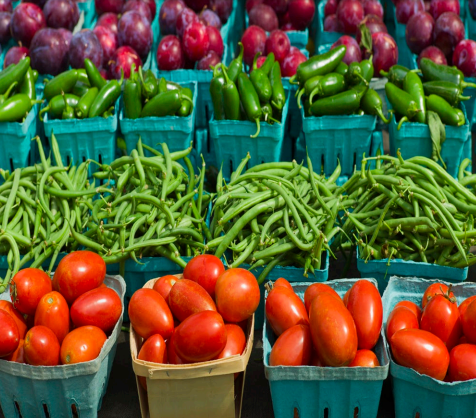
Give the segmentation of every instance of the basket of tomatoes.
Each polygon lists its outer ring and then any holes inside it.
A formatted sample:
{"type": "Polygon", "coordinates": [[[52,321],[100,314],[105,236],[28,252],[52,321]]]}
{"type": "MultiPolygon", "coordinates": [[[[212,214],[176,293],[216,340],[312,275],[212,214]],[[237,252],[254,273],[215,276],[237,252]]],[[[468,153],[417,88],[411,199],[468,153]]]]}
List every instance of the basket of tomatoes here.
{"type": "Polygon", "coordinates": [[[390,372],[392,379],[396,418],[419,416],[437,418],[441,417],[464,418],[474,416],[474,406],[476,399],[476,305],[476,283],[464,283],[452,285],[440,281],[415,278],[405,278],[391,277],[383,296],[383,304],[386,334],[391,353],[390,372]]]}
{"type": "Polygon", "coordinates": [[[52,279],[42,270],[31,268],[20,270],[13,278],[8,291],[0,295],[0,403],[6,417],[20,416],[24,418],[34,418],[39,416],[62,417],[78,416],[82,417],[96,417],[106,390],[119,336],[121,331],[125,285],[124,280],[119,276],[106,276],[106,265],[99,255],[86,251],[78,251],[70,254],[62,259],[52,279]]]}
{"type": "Polygon", "coordinates": [[[238,268],[226,270],[218,257],[201,255],[192,259],[187,265],[182,275],[170,275],[148,281],[143,288],[135,292],[130,301],[128,310],[131,323],[131,333],[130,344],[133,368],[136,375],[142,417],[180,418],[201,417],[240,418],[246,368],[252,351],[254,330],[254,313],[258,306],[260,298],[259,287],[255,277],[249,271],[238,268]],[[217,263],[210,263],[209,257],[214,257],[217,263]]]}
{"type": "Polygon", "coordinates": [[[275,417],[280,418],[298,416],[302,418],[328,416],[351,418],[358,416],[376,418],[383,384],[388,374],[389,361],[381,328],[382,324],[382,302],[375,279],[348,279],[332,281],[325,283],[300,283],[292,285],[281,277],[272,286],[268,285],[265,308],[266,314],[263,337],[265,375],[269,381],[275,417]]]}

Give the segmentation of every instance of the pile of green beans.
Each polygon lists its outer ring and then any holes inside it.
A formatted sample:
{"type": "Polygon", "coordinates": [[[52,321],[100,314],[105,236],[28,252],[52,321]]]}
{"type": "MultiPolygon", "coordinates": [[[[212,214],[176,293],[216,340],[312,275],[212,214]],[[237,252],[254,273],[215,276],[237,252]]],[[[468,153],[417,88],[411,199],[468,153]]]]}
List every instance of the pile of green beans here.
{"type": "Polygon", "coordinates": [[[208,249],[219,257],[231,255],[231,267],[249,264],[251,270],[265,266],[257,281],[261,284],[275,266],[292,266],[305,268],[305,275],[320,269],[325,251],[330,249],[329,244],[340,229],[336,224],[336,218],[339,211],[344,209],[340,189],[335,183],[340,174],[340,165],[328,179],[314,173],[309,157],[307,168],[294,162],[265,163],[254,167],[241,174],[250,158],[249,154],[241,163],[231,177],[231,182],[225,183],[220,173],[217,180],[217,194],[214,204],[210,228],[213,239],[207,242],[208,249]]]}
{"type": "Polygon", "coordinates": [[[476,195],[468,188],[476,184],[476,177],[465,171],[471,161],[465,160],[460,167],[459,178],[455,179],[433,160],[423,157],[415,157],[404,160],[398,152],[398,157],[380,156],[363,159],[362,170],[356,172],[343,187],[346,193],[346,200],[352,201],[352,206],[345,212],[343,232],[333,244],[337,248],[351,247],[358,245],[361,258],[365,260],[400,259],[408,261],[431,263],[450,267],[463,268],[476,263],[476,258],[470,254],[470,247],[475,245],[476,239],[475,217],[476,213],[476,195]],[[366,171],[365,166],[372,160],[376,160],[376,169],[366,171]],[[348,236],[353,237],[350,242],[344,242],[348,236]]]}

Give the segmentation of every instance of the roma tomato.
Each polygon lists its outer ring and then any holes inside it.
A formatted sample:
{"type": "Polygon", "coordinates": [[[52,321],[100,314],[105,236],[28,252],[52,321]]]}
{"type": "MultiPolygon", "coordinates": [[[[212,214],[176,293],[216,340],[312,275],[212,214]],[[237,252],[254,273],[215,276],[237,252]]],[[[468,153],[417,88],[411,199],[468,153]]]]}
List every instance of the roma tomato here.
{"type": "MultiPolygon", "coordinates": [[[[460,315],[461,319],[462,318],[468,306],[476,299],[476,295],[474,295],[466,299],[460,304],[458,308],[460,315]]],[[[0,304],[0,308],[1,310],[1,306],[0,304]]]]}
{"type": "Polygon", "coordinates": [[[294,290],[291,284],[286,279],[282,278],[278,278],[273,284],[273,287],[284,287],[289,289],[290,290],[294,291],[294,290]]]}
{"type": "Polygon", "coordinates": [[[378,359],[373,351],[366,349],[361,349],[363,350],[358,350],[354,359],[348,367],[376,367],[380,366],[378,359]]]}
{"type": "Polygon", "coordinates": [[[440,338],[429,332],[418,329],[404,329],[396,332],[391,338],[390,343],[391,349],[396,363],[402,366],[411,368],[421,374],[427,375],[438,380],[444,380],[449,364],[449,354],[447,348],[440,338]]]}
{"type": "Polygon", "coordinates": [[[309,318],[304,304],[297,294],[290,290],[282,287],[278,287],[272,289],[268,294],[265,304],[265,311],[267,320],[274,332],[278,337],[289,328],[295,325],[309,325],[309,318]]]}
{"type": "Polygon", "coordinates": [[[218,279],[216,283],[215,293],[217,310],[222,316],[225,321],[229,322],[238,323],[251,317],[257,309],[260,299],[260,291],[255,276],[247,270],[239,268],[232,268],[224,272],[218,279]]]}
{"type": "Polygon", "coordinates": [[[14,352],[18,348],[20,337],[18,327],[15,321],[8,313],[3,310],[0,310],[0,358],[7,356],[14,352]]]}
{"type": "Polygon", "coordinates": [[[450,360],[448,374],[449,381],[464,381],[474,379],[476,379],[476,345],[470,344],[462,344],[453,348],[450,353],[450,360]]]}
{"type": "Polygon", "coordinates": [[[36,310],[34,324],[35,326],[42,325],[52,330],[56,336],[60,345],[69,331],[70,327],[69,307],[65,299],[59,292],[53,291],[43,296],[40,301],[36,310]]]}
{"type": "Polygon", "coordinates": [[[88,325],[97,326],[107,334],[112,331],[120,317],[122,312],[122,303],[120,298],[114,290],[109,288],[97,288],[87,292],[77,298],[71,307],[71,317],[73,324],[77,327],[88,325]]]}
{"type": "MultiPolygon", "coordinates": [[[[422,298],[422,308],[424,309],[426,305],[433,296],[437,294],[443,294],[448,293],[449,288],[448,287],[448,286],[442,283],[434,283],[429,286],[426,290],[422,298]]],[[[451,291],[450,296],[450,297],[454,297],[453,291],[452,293],[451,291]]]]}
{"type": "Polygon", "coordinates": [[[221,316],[216,311],[204,311],[193,314],[183,321],[176,330],[174,343],[176,352],[184,360],[190,362],[201,362],[210,360],[219,355],[226,345],[227,337],[225,325],[221,316]]]}
{"type": "Polygon", "coordinates": [[[314,346],[312,350],[311,359],[309,364],[310,366],[319,367],[325,367],[325,366],[320,359],[318,353],[315,349],[314,346]]]}
{"type": "Polygon", "coordinates": [[[38,366],[55,366],[59,364],[60,345],[54,332],[45,326],[39,325],[32,328],[27,332],[24,343],[24,355],[27,364],[38,366]]]}
{"type": "Polygon", "coordinates": [[[200,255],[193,258],[187,263],[183,273],[183,278],[194,281],[204,288],[212,298],[215,298],[215,289],[218,278],[225,272],[225,268],[221,260],[217,256],[205,254],[204,255],[200,255]]]}
{"type": "Polygon", "coordinates": [[[357,332],[359,349],[372,349],[378,341],[383,321],[383,309],[381,297],[379,291],[370,281],[364,280],[359,280],[352,286],[348,301],[347,307],[354,320],[357,332]]]}
{"type": "Polygon", "coordinates": [[[151,289],[140,289],[133,294],[129,304],[128,312],[131,323],[138,335],[145,339],[155,334],[160,334],[164,339],[168,339],[171,335],[174,329],[174,321],[172,313],[162,296],[157,292],[151,289]]]}
{"type": "Polygon", "coordinates": [[[270,366],[302,366],[310,364],[312,351],[312,345],[310,331],[308,325],[295,325],[287,330],[279,336],[272,348],[269,359],[270,366]]]}
{"type": "Polygon", "coordinates": [[[65,338],[61,346],[61,350],[60,355],[62,364],[73,364],[90,361],[96,359],[99,355],[102,348],[107,339],[106,334],[99,328],[95,326],[82,326],[71,331],[65,338]]]}
{"type": "Polygon", "coordinates": [[[331,294],[335,296],[340,300],[341,300],[340,296],[338,295],[336,291],[329,286],[325,284],[321,283],[314,283],[307,288],[304,295],[304,301],[306,309],[308,313],[312,302],[316,295],[322,292],[326,292],[331,294]]]}
{"type": "Polygon", "coordinates": [[[398,331],[404,329],[418,329],[419,327],[418,319],[412,310],[404,306],[396,306],[390,314],[387,320],[386,331],[387,339],[389,339],[398,331]]]}
{"type": "Polygon", "coordinates": [[[350,313],[345,307],[342,302],[329,293],[321,293],[316,296],[311,305],[310,312],[310,327],[312,339],[314,346],[318,348],[318,354],[320,359],[324,365],[335,367],[348,366],[356,356],[358,342],[356,327],[353,319],[350,313]]]}
{"type": "Polygon", "coordinates": [[[169,363],[178,365],[179,364],[186,364],[186,362],[180,358],[175,349],[176,328],[171,337],[167,340],[166,345],[167,343],[167,355],[169,363]]]}
{"type": "Polygon", "coordinates": [[[81,295],[90,290],[97,288],[103,283],[106,273],[106,266],[104,260],[99,255],[89,251],[76,251],[62,258],[55,272],[53,279],[53,285],[54,289],[62,294],[70,306],[81,295]]]}
{"type": "Polygon", "coordinates": [[[0,310],[3,310],[9,314],[14,320],[18,328],[20,339],[24,339],[27,331],[27,325],[25,320],[23,316],[16,310],[11,302],[2,300],[0,302],[0,310]]]}
{"type": "Polygon", "coordinates": [[[476,344],[476,301],[472,301],[467,307],[461,319],[463,332],[467,339],[469,343],[476,344]]]}
{"type": "Polygon", "coordinates": [[[18,363],[25,363],[24,350],[24,341],[25,340],[21,339],[18,346],[16,350],[8,356],[3,359],[5,360],[18,363]]]}
{"type": "Polygon", "coordinates": [[[10,289],[11,298],[15,309],[24,314],[30,315],[34,314],[40,299],[47,293],[52,292],[52,282],[49,276],[41,270],[33,268],[28,268],[21,270],[13,277],[10,289]]]}
{"type": "Polygon", "coordinates": [[[176,276],[171,275],[167,275],[158,279],[155,283],[153,287],[153,290],[157,291],[164,299],[167,303],[168,301],[169,295],[171,290],[175,283],[179,280],[176,276]]]}
{"type": "Polygon", "coordinates": [[[415,314],[418,320],[418,322],[420,322],[422,314],[422,311],[419,306],[414,303],[415,302],[407,301],[402,301],[398,303],[397,303],[394,308],[401,306],[407,307],[409,309],[415,314]]]}
{"type": "Polygon", "coordinates": [[[183,321],[192,314],[204,311],[216,311],[216,306],[211,297],[204,288],[194,281],[184,279],[177,281],[170,292],[168,304],[173,314],[179,321],[183,321]]]}
{"type": "MultiPolygon", "coordinates": [[[[155,334],[147,339],[143,344],[140,350],[138,355],[138,359],[149,362],[167,364],[167,349],[166,344],[163,338],[160,334],[155,334]]],[[[139,381],[143,388],[147,391],[147,383],[145,377],[139,376],[139,381]]]]}
{"type": "Polygon", "coordinates": [[[348,302],[351,290],[353,289],[351,287],[345,294],[343,298],[343,302],[346,307],[347,307],[348,302]]]}
{"type": "Polygon", "coordinates": [[[233,324],[226,324],[225,326],[227,334],[227,339],[225,348],[221,352],[217,357],[217,359],[220,359],[242,354],[245,348],[246,344],[246,338],[244,333],[241,327],[237,325],[233,324]]]}
{"type": "Polygon", "coordinates": [[[448,296],[439,294],[432,297],[424,308],[420,324],[421,329],[432,333],[441,339],[446,345],[449,352],[457,344],[462,334],[462,327],[459,314],[459,311],[456,304],[456,300],[449,300],[448,296]]]}

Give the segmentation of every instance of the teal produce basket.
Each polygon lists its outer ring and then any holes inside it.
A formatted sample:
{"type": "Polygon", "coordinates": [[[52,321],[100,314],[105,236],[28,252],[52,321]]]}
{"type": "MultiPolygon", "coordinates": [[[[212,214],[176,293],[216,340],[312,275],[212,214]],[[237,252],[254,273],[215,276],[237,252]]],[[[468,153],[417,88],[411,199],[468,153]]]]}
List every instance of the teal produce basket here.
{"type": "Polygon", "coordinates": [[[195,132],[194,147],[196,151],[197,155],[203,155],[207,168],[212,166],[218,169],[219,165],[217,162],[216,157],[214,143],[210,137],[209,129],[196,129],[195,132]]]}
{"type": "Polygon", "coordinates": [[[319,46],[327,44],[332,44],[336,42],[345,33],[334,32],[330,32],[324,31],[324,22],[325,18],[324,11],[327,0],[323,0],[317,5],[316,10],[315,25],[316,23],[315,36],[314,40],[316,51],[319,46]]]}
{"type": "MultiPolygon", "coordinates": [[[[343,418],[377,418],[378,409],[383,382],[388,377],[389,361],[383,330],[374,350],[381,366],[373,368],[349,367],[333,368],[335,367],[293,366],[269,366],[269,357],[276,338],[269,324],[265,318],[264,322],[263,343],[265,375],[269,382],[275,418],[287,418],[296,416],[296,410],[300,418],[330,417],[343,418]]],[[[345,293],[359,279],[344,279],[327,282],[342,298],[345,293]]],[[[312,283],[299,283],[293,285],[295,292],[303,299],[305,290],[312,283]]],[[[375,280],[369,279],[372,283],[376,284],[375,280]]]]}
{"type": "MultiPolygon", "coordinates": [[[[67,418],[75,416],[83,418],[96,418],[106,391],[111,370],[122,325],[122,314],[112,332],[106,341],[98,357],[94,360],[88,362],[70,365],[63,365],[51,367],[35,366],[0,360],[0,382],[2,389],[0,393],[0,403],[5,417],[14,417],[31,418],[44,417],[67,418]]],[[[111,277],[107,276],[104,282],[107,286],[115,290],[123,300],[125,292],[125,283],[121,276],[111,277]]],[[[0,295],[0,299],[9,298],[9,290],[0,295]]],[[[123,314],[125,309],[123,305],[123,314]]]]}
{"type": "Polygon", "coordinates": [[[88,28],[94,28],[93,23],[97,18],[95,7],[95,1],[93,0],[88,0],[84,1],[78,2],[77,3],[80,13],[84,13],[84,20],[83,27],[88,28]]]}
{"type": "Polygon", "coordinates": [[[430,280],[436,278],[454,283],[460,283],[466,280],[468,273],[468,267],[462,269],[421,262],[407,261],[401,259],[383,260],[374,260],[366,261],[360,257],[359,250],[357,247],[357,267],[362,277],[367,278],[375,278],[378,283],[378,287],[381,294],[385,291],[389,282],[391,276],[397,275],[403,277],[418,277],[430,280]]]}
{"type": "Polygon", "coordinates": [[[280,161],[283,142],[289,105],[290,97],[289,91],[286,91],[286,102],[282,112],[282,122],[271,125],[266,122],[260,122],[260,132],[259,136],[255,138],[250,137],[255,134],[257,128],[256,123],[248,121],[222,120],[216,121],[213,116],[209,123],[210,135],[214,144],[216,157],[216,161],[222,165],[223,177],[228,180],[241,161],[249,152],[251,157],[248,163],[248,167],[252,167],[261,163],[274,162],[280,161]]]}
{"type": "MultiPolygon", "coordinates": [[[[412,369],[398,365],[391,358],[390,365],[390,373],[392,381],[396,418],[414,418],[418,412],[420,418],[466,418],[475,417],[476,391],[476,380],[449,383],[436,380],[428,376],[419,373],[412,369]]],[[[382,299],[384,312],[383,311],[385,324],[388,316],[395,305],[402,300],[408,300],[420,305],[424,292],[431,283],[444,283],[433,276],[433,280],[423,280],[419,278],[406,278],[392,277],[382,299]]],[[[471,283],[452,285],[452,291],[456,297],[458,305],[468,297],[476,294],[476,283],[471,283]]]]}

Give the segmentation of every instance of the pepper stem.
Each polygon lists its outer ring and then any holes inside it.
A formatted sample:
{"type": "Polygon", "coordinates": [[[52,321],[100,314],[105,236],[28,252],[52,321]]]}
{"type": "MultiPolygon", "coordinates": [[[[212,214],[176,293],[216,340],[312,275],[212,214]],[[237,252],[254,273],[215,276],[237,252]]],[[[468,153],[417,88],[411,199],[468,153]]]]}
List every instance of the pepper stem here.
{"type": "Polygon", "coordinates": [[[305,89],[303,88],[299,90],[298,89],[297,100],[298,108],[301,109],[302,107],[301,102],[301,98],[304,93],[305,93],[305,89]]]}
{"type": "Polygon", "coordinates": [[[384,77],[388,78],[389,74],[390,73],[383,71],[385,70],[381,70],[380,72],[380,76],[381,75],[384,77]]]}
{"type": "Polygon", "coordinates": [[[461,101],[466,101],[472,99],[470,98],[472,97],[468,96],[459,95],[458,99],[461,101]]]}
{"type": "Polygon", "coordinates": [[[320,86],[316,86],[312,91],[310,95],[309,100],[309,101],[312,106],[313,100],[313,98],[318,92],[319,94],[320,86]]]}
{"type": "Polygon", "coordinates": [[[409,119],[405,116],[403,117],[402,117],[397,127],[397,130],[401,130],[400,129],[403,124],[403,123],[408,122],[409,122],[409,119]]]}
{"type": "Polygon", "coordinates": [[[461,84],[462,89],[464,89],[468,87],[475,88],[476,88],[476,84],[474,83],[468,83],[464,81],[462,81],[461,84]]]}
{"type": "Polygon", "coordinates": [[[259,50],[255,55],[253,61],[252,68],[253,70],[257,70],[258,69],[257,64],[257,60],[260,55],[261,57],[261,53],[259,50]]]}
{"type": "Polygon", "coordinates": [[[387,119],[383,113],[382,109],[379,107],[375,107],[375,111],[377,114],[382,120],[385,124],[389,124],[391,120],[391,116],[390,119],[387,119]]]}
{"type": "Polygon", "coordinates": [[[241,63],[243,61],[244,51],[244,47],[242,43],[243,42],[238,42],[238,44],[240,48],[240,52],[237,58],[238,59],[239,59],[241,63]]]}
{"type": "Polygon", "coordinates": [[[250,135],[251,138],[255,138],[259,135],[260,131],[260,120],[261,119],[257,118],[255,120],[257,127],[257,131],[254,135],[250,135]]]}
{"type": "Polygon", "coordinates": [[[6,100],[9,96],[11,92],[18,84],[18,83],[16,80],[15,83],[14,81],[3,95],[4,100],[6,100]]]}
{"type": "Polygon", "coordinates": [[[360,74],[358,73],[354,73],[354,77],[355,76],[361,79],[362,82],[367,86],[369,86],[369,82],[360,74]]]}
{"type": "Polygon", "coordinates": [[[294,81],[296,80],[296,75],[294,75],[290,78],[289,83],[292,84],[300,84],[294,81]]]}

